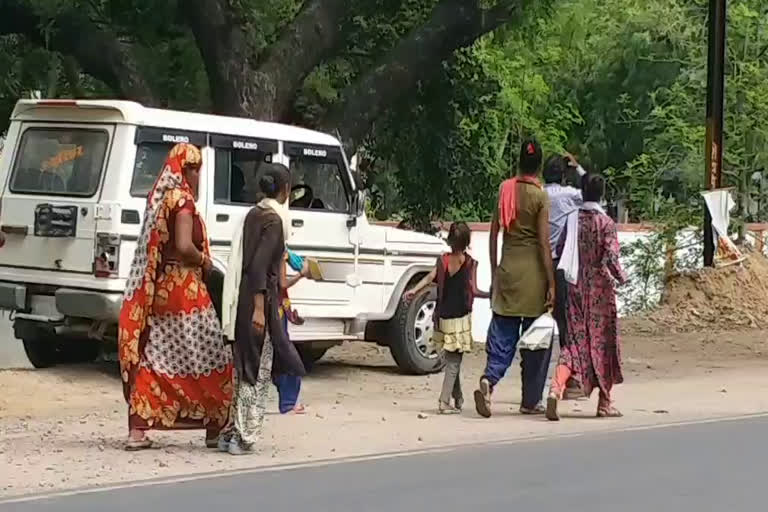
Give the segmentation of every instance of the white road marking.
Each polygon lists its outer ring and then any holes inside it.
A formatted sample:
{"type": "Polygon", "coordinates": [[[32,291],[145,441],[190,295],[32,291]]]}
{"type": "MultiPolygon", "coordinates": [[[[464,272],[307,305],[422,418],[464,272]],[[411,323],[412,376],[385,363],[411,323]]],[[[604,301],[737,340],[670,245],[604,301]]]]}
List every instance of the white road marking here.
{"type": "Polygon", "coordinates": [[[304,469],[358,462],[362,462],[409,457],[421,455],[445,453],[465,448],[500,445],[509,445],[560,439],[578,438],[592,435],[665,429],[686,426],[730,422],[764,418],[768,418],[768,412],[753,414],[681,421],[648,425],[632,426],[610,429],[561,434],[546,434],[503,440],[458,444],[407,451],[344,457],[314,461],[212,472],[138,481],[90,488],[84,488],[23,496],[5,499],[0,499],[0,505],[13,504],[40,501],[72,496],[93,494],[134,488],[167,485],[236,476],[304,469]]]}

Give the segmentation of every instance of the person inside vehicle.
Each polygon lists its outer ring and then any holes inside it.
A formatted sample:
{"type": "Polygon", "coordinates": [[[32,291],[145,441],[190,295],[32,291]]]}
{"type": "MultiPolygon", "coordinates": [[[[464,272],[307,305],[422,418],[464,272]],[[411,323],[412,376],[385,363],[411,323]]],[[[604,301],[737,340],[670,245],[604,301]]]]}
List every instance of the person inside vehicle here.
{"type": "Polygon", "coordinates": [[[245,186],[245,178],[242,169],[234,163],[231,168],[230,198],[233,203],[240,203],[244,202],[245,186]]]}

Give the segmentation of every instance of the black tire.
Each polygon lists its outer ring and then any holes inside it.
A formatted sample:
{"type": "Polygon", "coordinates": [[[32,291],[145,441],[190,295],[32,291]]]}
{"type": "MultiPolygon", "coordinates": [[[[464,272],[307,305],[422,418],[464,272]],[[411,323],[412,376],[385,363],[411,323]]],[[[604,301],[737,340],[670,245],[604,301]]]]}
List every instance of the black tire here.
{"type": "Polygon", "coordinates": [[[328,350],[327,348],[313,348],[311,345],[307,346],[303,346],[299,345],[298,349],[300,356],[307,372],[310,372],[313,367],[315,363],[322,359],[328,350]]]}
{"type": "Polygon", "coordinates": [[[59,361],[59,352],[56,342],[48,336],[38,336],[34,337],[21,339],[27,356],[34,368],[40,369],[49,368],[56,365],[59,361]]]}
{"type": "MultiPolygon", "coordinates": [[[[436,291],[431,288],[423,291],[412,300],[408,301],[402,298],[394,317],[387,323],[386,332],[386,339],[392,355],[397,365],[404,373],[414,375],[424,375],[441,371],[445,364],[442,354],[433,353],[426,355],[431,330],[417,332],[416,323],[419,314],[423,314],[422,309],[425,304],[436,301],[436,291]],[[419,338],[419,346],[417,346],[417,334],[419,338]]],[[[421,324],[426,318],[419,318],[421,324]]]]}
{"type": "Polygon", "coordinates": [[[58,345],[60,353],[59,360],[66,363],[92,363],[97,359],[101,352],[101,347],[99,342],[90,339],[76,338],[61,339],[58,345]]]}

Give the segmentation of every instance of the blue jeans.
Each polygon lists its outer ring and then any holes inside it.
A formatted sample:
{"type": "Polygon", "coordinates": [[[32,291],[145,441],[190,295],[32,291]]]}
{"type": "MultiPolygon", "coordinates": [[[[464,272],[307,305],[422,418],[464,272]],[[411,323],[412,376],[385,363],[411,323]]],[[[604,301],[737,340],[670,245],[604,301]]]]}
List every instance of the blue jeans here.
{"type": "MultiPolygon", "coordinates": [[[[512,363],[521,334],[527,330],[536,318],[512,317],[505,317],[494,313],[489,329],[486,344],[487,362],[483,377],[488,380],[492,388],[502,379],[512,363]]],[[[522,407],[533,409],[538,405],[542,397],[547,378],[547,374],[552,348],[534,351],[526,350],[521,350],[522,400],[522,407]]]]}
{"type": "Polygon", "coordinates": [[[279,411],[282,415],[292,411],[297,404],[301,386],[301,377],[297,376],[281,374],[276,376],[273,381],[277,388],[279,400],[279,411]]]}
{"type": "MultiPolygon", "coordinates": [[[[286,414],[294,409],[298,402],[301,386],[301,377],[293,375],[280,374],[273,377],[273,382],[278,391],[279,411],[282,414],[286,414]]],[[[284,314],[282,320],[286,335],[288,332],[288,321],[284,314]]]]}

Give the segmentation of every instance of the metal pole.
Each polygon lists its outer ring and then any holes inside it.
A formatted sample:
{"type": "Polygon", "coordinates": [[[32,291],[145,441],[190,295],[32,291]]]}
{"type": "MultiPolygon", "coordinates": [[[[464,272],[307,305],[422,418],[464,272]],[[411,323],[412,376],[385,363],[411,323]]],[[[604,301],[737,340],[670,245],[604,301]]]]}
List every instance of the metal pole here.
{"type": "MultiPolygon", "coordinates": [[[[720,188],[722,184],[722,146],[723,138],[725,49],[726,27],[726,0],[710,0],[709,9],[708,66],[707,97],[706,141],[706,188],[710,190],[720,188]]],[[[704,246],[704,266],[714,266],[715,247],[709,211],[705,205],[704,246]]]]}

